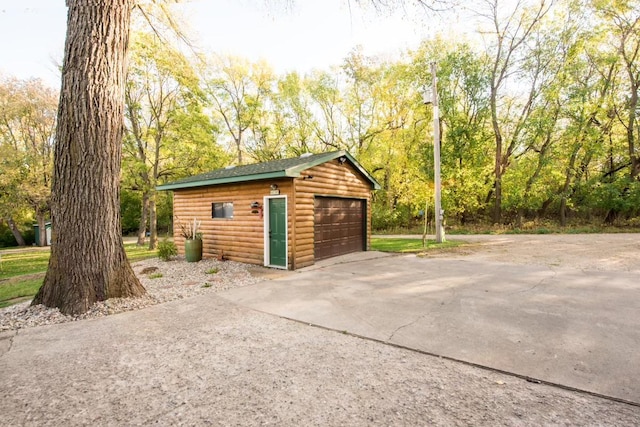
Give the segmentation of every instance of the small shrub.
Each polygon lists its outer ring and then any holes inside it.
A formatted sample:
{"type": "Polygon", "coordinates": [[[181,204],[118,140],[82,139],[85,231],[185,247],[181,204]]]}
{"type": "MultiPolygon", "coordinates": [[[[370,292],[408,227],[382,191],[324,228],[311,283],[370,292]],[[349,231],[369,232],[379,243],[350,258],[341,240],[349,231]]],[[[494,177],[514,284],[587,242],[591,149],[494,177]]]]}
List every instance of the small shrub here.
{"type": "Polygon", "coordinates": [[[173,242],[166,239],[166,238],[158,243],[158,256],[164,261],[168,261],[174,256],[178,255],[177,246],[173,242]]]}
{"type": "Polygon", "coordinates": [[[163,274],[161,273],[153,273],[148,276],[150,280],[151,279],[155,279],[163,277],[163,274]]]}
{"type": "Polygon", "coordinates": [[[212,286],[210,283],[205,283],[200,287],[204,288],[208,288],[212,286]]]}
{"type": "Polygon", "coordinates": [[[219,269],[216,267],[210,269],[205,272],[207,274],[215,274],[219,272],[219,269]]]}

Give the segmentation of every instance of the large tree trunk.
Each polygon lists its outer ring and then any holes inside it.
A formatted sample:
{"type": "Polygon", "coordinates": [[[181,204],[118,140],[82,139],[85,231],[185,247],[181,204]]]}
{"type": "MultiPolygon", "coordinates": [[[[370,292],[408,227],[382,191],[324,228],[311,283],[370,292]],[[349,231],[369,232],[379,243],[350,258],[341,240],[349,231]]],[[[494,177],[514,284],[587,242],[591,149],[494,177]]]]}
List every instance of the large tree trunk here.
{"type": "Polygon", "coordinates": [[[119,189],[126,61],[132,0],[95,1],[67,0],[69,9],[61,91],[56,134],[54,173],[52,192],[52,228],[53,234],[51,256],[44,282],[33,302],[59,308],[62,313],[75,315],[86,312],[93,303],[113,297],[135,297],[146,293],[127,261],[121,236],[119,189]]]}
{"type": "Polygon", "coordinates": [[[26,246],[26,243],[22,234],[16,224],[12,217],[11,219],[11,217],[5,219],[16,241],[18,246],[26,246]]]}

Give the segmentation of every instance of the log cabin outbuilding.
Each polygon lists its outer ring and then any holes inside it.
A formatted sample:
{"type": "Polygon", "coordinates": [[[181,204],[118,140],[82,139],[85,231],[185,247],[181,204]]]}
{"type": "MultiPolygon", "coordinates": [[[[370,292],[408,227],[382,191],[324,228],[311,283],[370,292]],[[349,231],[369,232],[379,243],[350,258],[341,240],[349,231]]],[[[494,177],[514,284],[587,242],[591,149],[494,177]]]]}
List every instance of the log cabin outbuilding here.
{"type": "Polygon", "coordinates": [[[173,190],[174,228],[174,240],[180,253],[184,255],[184,238],[177,233],[179,223],[197,220],[201,221],[204,257],[223,257],[231,260],[277,268],[293,270],[314,264],[318,260],[358,251],[370,250],[371,220],[371,193],[381,186],[346,150],[318,154],[307,153],[298,157],[242,166],[231,166],[162,185],[157,190],[173,190]]]}

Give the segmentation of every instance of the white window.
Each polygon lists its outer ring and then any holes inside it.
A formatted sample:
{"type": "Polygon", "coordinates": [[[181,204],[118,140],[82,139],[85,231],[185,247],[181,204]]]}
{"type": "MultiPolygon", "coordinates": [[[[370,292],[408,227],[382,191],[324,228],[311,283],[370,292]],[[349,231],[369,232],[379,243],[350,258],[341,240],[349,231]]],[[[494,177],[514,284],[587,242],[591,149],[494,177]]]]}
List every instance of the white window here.
{"type": "Polygon", "coordinates": [[[233,202],[213,202],[212,205],[212,218],[216,219],[220,218],[221,219],[229,219],[233,218],[233,202]]]}

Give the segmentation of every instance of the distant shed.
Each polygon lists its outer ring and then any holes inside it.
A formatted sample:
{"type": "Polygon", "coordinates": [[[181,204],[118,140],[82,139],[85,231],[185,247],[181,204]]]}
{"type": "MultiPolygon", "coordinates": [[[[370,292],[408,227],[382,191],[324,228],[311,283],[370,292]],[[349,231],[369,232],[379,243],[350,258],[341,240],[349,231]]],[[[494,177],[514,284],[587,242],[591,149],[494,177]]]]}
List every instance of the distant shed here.
{"type": "Polygon", "coordinates": [[[380,188],[376,180],[345,150],[320,154],[304,154],[299,157],[241,166],[219,169],[159,186],[157,190],[172,190],[174,194],[174,238],[181,254],[184,254],[184,239],[179,235],[177,223],[197,219],[202,223],[204,257],[215,257],[221,255],[230,260],[285,269],[296,269],[311,265],[318,260],[358,251],[370,250],[371,220],[371,191],[380,188]]]}

